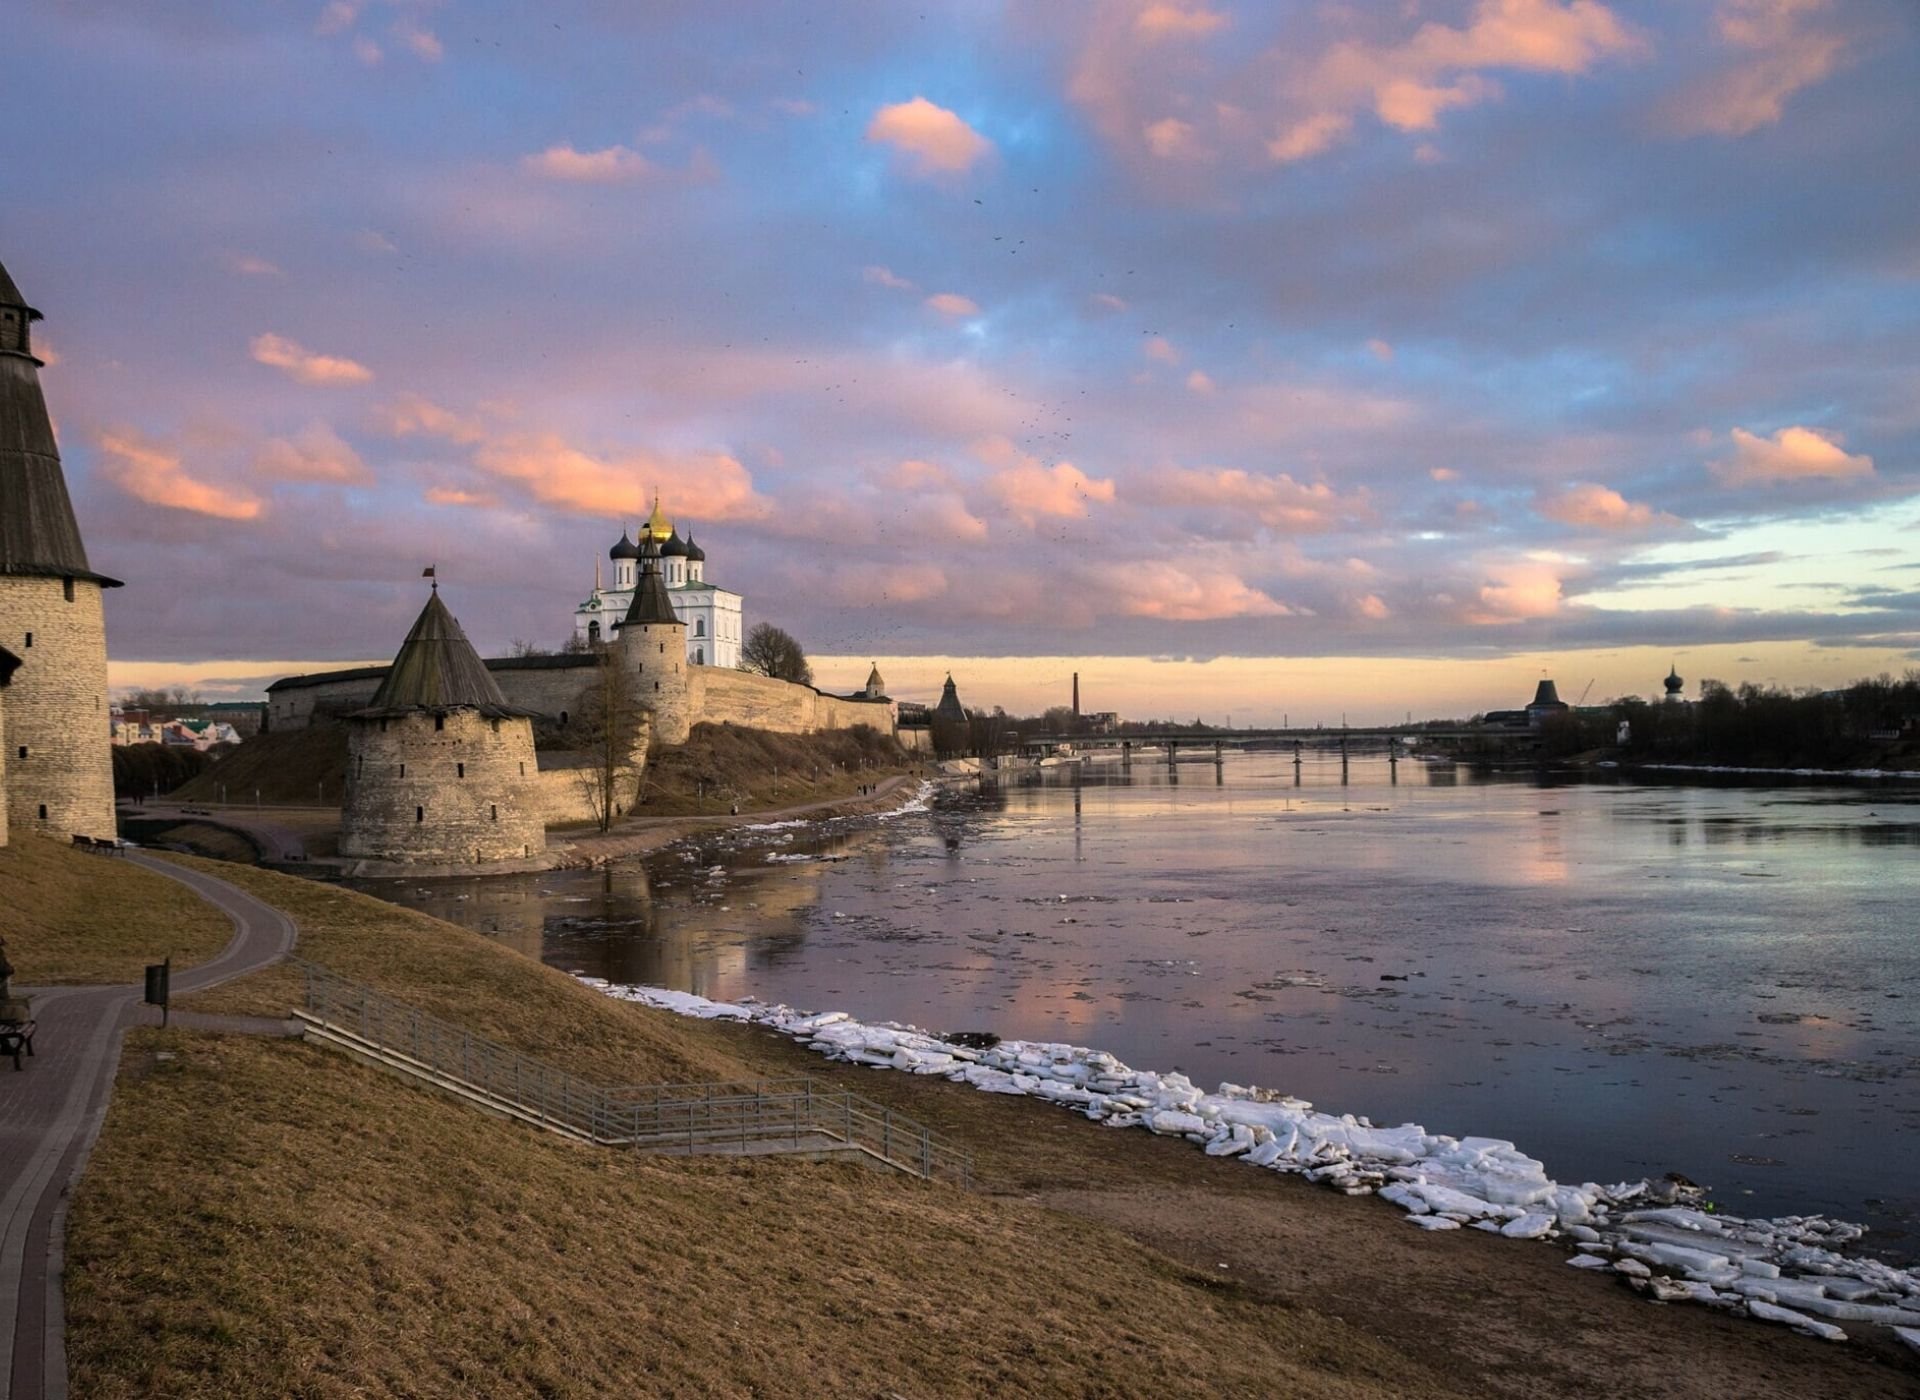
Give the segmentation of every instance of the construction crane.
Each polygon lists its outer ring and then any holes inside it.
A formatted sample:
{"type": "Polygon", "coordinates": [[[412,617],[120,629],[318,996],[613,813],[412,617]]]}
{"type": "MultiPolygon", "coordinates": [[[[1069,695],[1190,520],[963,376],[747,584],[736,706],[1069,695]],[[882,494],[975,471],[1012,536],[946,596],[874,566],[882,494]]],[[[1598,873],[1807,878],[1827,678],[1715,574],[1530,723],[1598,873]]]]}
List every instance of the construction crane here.
{"type": "Polygon", "coordinates": [[[1596,679],[1590,679],[1576,703],[1576,708],[1583,706],[1592,687],[1596,679]]]}

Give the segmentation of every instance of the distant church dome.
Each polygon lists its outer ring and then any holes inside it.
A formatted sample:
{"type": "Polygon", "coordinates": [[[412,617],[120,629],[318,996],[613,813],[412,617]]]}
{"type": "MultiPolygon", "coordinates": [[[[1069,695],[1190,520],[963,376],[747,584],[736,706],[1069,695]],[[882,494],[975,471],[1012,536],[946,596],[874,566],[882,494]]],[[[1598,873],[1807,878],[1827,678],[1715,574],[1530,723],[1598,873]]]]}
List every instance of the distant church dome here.
{"type": "Polygon", "coordinates": [[[1677,672],[1677,667],[1670,667],[1670,671],[1664,682],[1665,692],[1668,697],[1678,697],[1683,690],[1684,682],[1677,672]]]}
{"type": "Polygon", "coordinates": [[[670,530],[669,536],[661,546],[660,553],[662,557],[677,557],[684,558],[689,557],[688,545],[678,536],[677,531],[670,530]]]}
{"type": "Polygon", "coordinates": [[[642,525],[643,539],[649,534],[655,541],[665,544],[674,534],[671,522],[662,509],[657,492],[651,514],[642,525]]]}
{"type": "Polygon", "coordinates": [[[616,561],[623,560],[637,560],[640,556],[640,550],[629,538],[624,529],[620,540],[609,552],[609,558],[616,561]]]}
{"type": "Polygon", "coordinates": [[[705,562],[706,558],[704,550],[695,543],[690,532],[686,542],[686,556],[690,562],[705,562]]]}

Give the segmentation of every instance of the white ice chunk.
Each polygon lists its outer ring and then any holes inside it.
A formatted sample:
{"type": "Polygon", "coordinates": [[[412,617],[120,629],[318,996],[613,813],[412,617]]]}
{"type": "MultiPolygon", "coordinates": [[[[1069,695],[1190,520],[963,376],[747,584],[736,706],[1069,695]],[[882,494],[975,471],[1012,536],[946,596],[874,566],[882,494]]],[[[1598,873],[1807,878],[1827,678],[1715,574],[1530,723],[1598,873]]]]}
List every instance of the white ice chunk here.
{"type": "Polygon", "coordinates": [[[1749,1312],[1760,1319],[1789,1325],[1805,1334],[1832,1341],[1846,1341],[1846,1333],[1837,1326],[1822,1322],[1790,1309],[1773,1305],[1757,1299],[1749,1299],[1747,1304],[1749,1312]]]}

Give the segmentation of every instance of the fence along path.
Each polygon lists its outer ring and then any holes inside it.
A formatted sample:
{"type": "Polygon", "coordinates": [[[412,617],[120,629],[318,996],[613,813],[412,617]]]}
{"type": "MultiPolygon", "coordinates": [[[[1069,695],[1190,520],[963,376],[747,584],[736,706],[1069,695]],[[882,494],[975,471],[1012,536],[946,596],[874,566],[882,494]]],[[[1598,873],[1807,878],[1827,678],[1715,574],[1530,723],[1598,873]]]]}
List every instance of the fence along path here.
{"type": "Polygon", "coordinates": [[[339,1048],[371,1062],[433,1085],[499,1114],[596,1145],[682,1153],[856,1153],[924,1179],[971,1185],[971,1157],[921,1124],[882,1105],[826,1082],[802,1077],[726,1083],[602,1087],[443,1021],[315,965],[295,960],[306,981],[305,1007],[295,1012],[309,1039],[339,1048]]]}

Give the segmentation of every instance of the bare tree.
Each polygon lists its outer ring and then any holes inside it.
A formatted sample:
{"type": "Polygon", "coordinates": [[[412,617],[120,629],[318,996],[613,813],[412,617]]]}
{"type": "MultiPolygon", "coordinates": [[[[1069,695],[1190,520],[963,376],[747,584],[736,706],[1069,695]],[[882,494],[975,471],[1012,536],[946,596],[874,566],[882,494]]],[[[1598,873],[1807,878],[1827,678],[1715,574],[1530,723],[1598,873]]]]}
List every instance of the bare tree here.
{"type": "Polygon", "coordinates": [[[803,685],[811,685],[813,681],[811,666],[800,644],[787,632],[768,623],[759,623],[749,630],[741,646],[740,669],[803,685]]]}
{"type": "Polygon", "coordinates": [[[592,816],[602,831],[606,831],[632,802],[632,774],[639,757],[637,740],[643,716],[631,677],[610,647],[599,650],[596,667],[566,731],[571,747],[583,759],[575,775],[592,816]]]}

